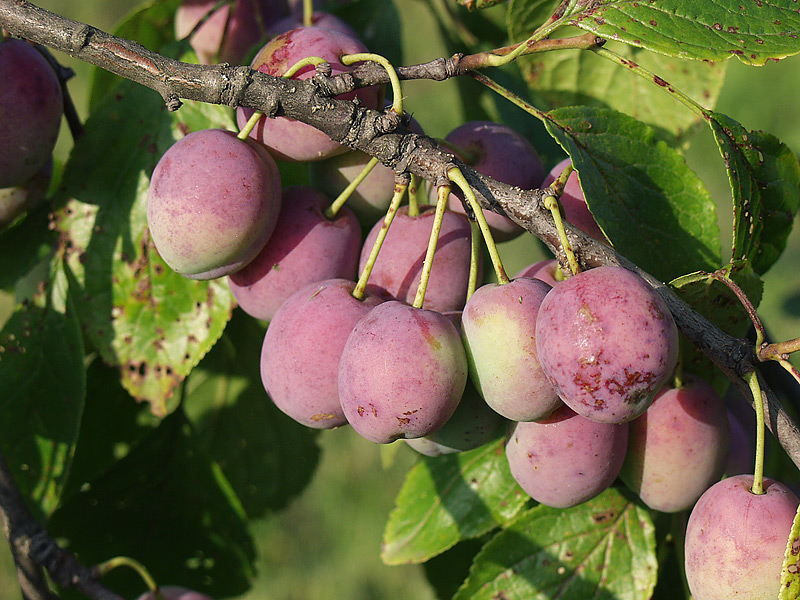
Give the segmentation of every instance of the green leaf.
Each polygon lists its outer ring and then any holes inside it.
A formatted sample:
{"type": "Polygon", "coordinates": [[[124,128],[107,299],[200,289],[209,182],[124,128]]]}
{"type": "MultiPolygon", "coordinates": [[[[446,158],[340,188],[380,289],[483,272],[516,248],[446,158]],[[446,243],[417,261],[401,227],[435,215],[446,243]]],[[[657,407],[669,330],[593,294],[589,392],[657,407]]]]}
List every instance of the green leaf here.
{"type": "Polygon", "coordinates": [[[318,431],[296,423],[276,408],[265,392],[260,375],[260,356],[265,329],[241,311],[237,311],[221,340],[192,373],[186,383],[184,406],[197,431],[199,440],[219,465],[240,499],[248,516],[253,519],[281,509],[309,483],[319,460],[318,431]]]}
{"type": "Polygon", "coordinates": [[[713,270],[719,265],[721,252],[714,204],[703,183],[686,164],[682,156],[662,141],[657,141],[651,128],[624,114],[608,109],[589,107],[573,107],[553,110],[546,114],[545,124],[549,132],[569,154],[577,171],[588,205],[600,227],[619,252],[661,280],[668,281],[691,270],[713,270]]]}
{"type": "Polygon", "coordinates": [[[800,506],[794,519],[788,542],[782,567],[780,591],[778,600],[796,600],[800,595],[800,558],[800,506]]]}
{"type": "MultiPolygon", "coordinates": [[[[649,125],[658,131],[661,138],[676,146],[702,119],[658,86],[593,53],[579,50],[567,50],[520,57],[517,62],[532,92],[550,108],[578,105],[604,106],[623,112],[649,125]]],[[[728,63],[703,62],[692,63],[618,43],[608,42],[605,47],[661,77],[689,96],[700,101],[708,108],[714,108],[721,89],[728,63]]],[[[510,38],[515,41],[527,39],[533,32],[554,10],[557,2],[536,3],[513,1],[508,11],[508,29],[510,38]]]]}
{"type": "Polygon", "coordinates": [[[85,397],[84,352],[80,329],[63,270],[59,262],[49,288],[16,310],[0,334],[0,399],[0,449],[8,462],[22,495],[32,501],[39,516],[51,513],[55,508],[62,493],[74,452],[85,397]]]}
{"type": "Polygon", "coordinates": [[[480,536],[512,518],[529,499],[511,476],[503,448],[502,439],[468,452],[432,458],[424,456],[410,471],[399,493],[385,531],[381,558],[388,565],[422,562],[448,549],[461,540],[480,536]]]}
{"type": "MultiPolygon", "coordinates": [[[[54,535],[68,540],[68,548],[77,554],[85,564],[95,564],[114,556],[123,555],[142,561],[157,582],[175,582],[216,597],[235,596],[247,590],[253,577],[254,548],[242,507],[219,468],[200,447],[182,413],[176,411],[121,461],[103,475],[83,486],[80,493],[67,501],[55,512],[48,524],[48,530],[54,535]]],[[[135,597],[143,588],[140,577],[114,573],[108,574],[108,585],[126,597],[135,597]]]]}
{"type": "Polygon", "coordinates": [[[174,140],[173,121],[157,94],[131,82],[124,82],[94,111],[72,153],[64,175],[61,199],[65,204],[55,217],[76,295],[78,313],[86,334],[107,364],[119,366],[123,385],[133,397],[150,402],[153,413],[164,416],[176,403],[167,404],[179,384],[220,336],[230,316],[234,301],[225,281],[202,282],[183,278],[164,264],[150,241],[146,220],[146,204],[149,176],[159,157],[174,140]]]}
{"type": "Polygon", "coordinates": [[[737,122],[721,113],[711,113],[709,123],[721,153],[724,158],[733,195],[734,216],[733,259],[748,259],[757,273],[762,274],[768,270],[784,250],[800,203],[800,164],[794,152],[772,135],[761,132],[748,131],[737,122]]]}
{"type": "Polygon", "coordinates": [[[48,227],[48,214],[50,210],[50,206],[41,206],[29,214],[20,222],[0,232],[0,289],[11,287],[20,279],[30,273],[38,266],[43,265],[51,254],[57,237],[48,227]]]}
{"type": "Polygon", "coordinates": [[[568,510],[552,508],[540,505],[522,514],[488,543],[475,559],[469,577],[453,600],[543,600],[557,597],[561,600],[648,600],[656,583],[655,529],[647,510],[630,500],[614,487],[595,498],[568,510]]]}
{"type": "MultiPolygon", "coordinates": [[[[682,276],[670,282],[684,301],[726,333],[738,338],[745,336],[751,324],[750,318],[738,297],[729,287],[715,278],[711,273],[698,272],[682,276]]],[[[692,345],[686,343],[682,348],[682,360],[685,369],[702,377],[712,384],[719,394],[723,395],[730,383],[729,379],[700,351],[692,345]]],[[[717,272],[721,275],[726,275],[741,288],[755,308],[760,302],[763,289],[763,282],[748,262],[739,260],[731,263],[717,272]]]]}
{"type": "Polygon", "coordinates": [[[756,0],[752,1],[732,0],[716,0],[709,2],[678,0],[639,1],[635,0],[572,0],[566,12],[566,20],[569,24],[594,33],[603,38],[620,41],[670,56],[686,59],[718,61],[735,56],[745,64],[762,65],[771,59],[780,59],[800,52],[800,15],[794,0],[756,0]]]}

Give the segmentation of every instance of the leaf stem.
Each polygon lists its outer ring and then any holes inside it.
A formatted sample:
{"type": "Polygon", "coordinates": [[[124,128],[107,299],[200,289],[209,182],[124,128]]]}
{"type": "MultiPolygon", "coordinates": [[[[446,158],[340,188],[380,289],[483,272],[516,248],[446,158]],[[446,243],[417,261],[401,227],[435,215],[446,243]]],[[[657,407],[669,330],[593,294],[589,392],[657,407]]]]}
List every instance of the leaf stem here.
{"type": "Polygon", "coordinates": [[[799,350],[800,350],[800,337],[785,341],[767,344],[761,348],[758,353],[759,358],[761,361],[772,360],[776,360],[779,358],[786,358],[790,354],[799,350]]]}
{"type": "Polygon", "coordinates": [[[711,277],[724,284],[734,293],[742,304],[751,320],[756,333],[755,351],[758,355],[764,343],[766,336],[765,329],[755,307],[741,288],[730,277],[730,269],[726,267],[709,274],[711,277]]]}
{"type": "Polygon", "coordinates": [[[759,495],[764,493],[763,486],[764,444],[764,430],[765,426],[763,400],[762,394],[756,371],[754,370],[745,374],[744,377],[750,388],[753,397],[756,416],[756,441],[755,462],[753,480],[751,491],[755,494],[759,495]]]}
{"type": "Polygon", "coordinates": [[[162,596],[158,592],[158,586],[154,579],[144,565],[135,559],[125,556],[118,556],[107,560],[94,566],[93,570],[98,576],[102,577],[112,570],[119,567],[127,567],[133,569],[142,579],[150,591],[154,593],[158,598],[162,596]]]}
{"type": "Polygon", "coordinates": [[[403,113],[401,83],[396,71],[388,59],[380,55],[372,53],[357,53],[349,55],[343,55],[340,59],[342,63],[347,66],[351,65],[357,62],[371,61],[380,64],[385,70],[389,78],[391,84],[393,96],[392,111],[400,117],[403,113]]]}
{"type": "Polygon", "coordinates": [[[420,276],[420,280],[413,304],[414,308],[422,308],[431,270],[446,207],[449,199],[450,191],[448,187],[444,186],[438,188],[438,196],[434,218],[428,245],[423,263],[422,272],[420,276]]]}
{"type": "Polygon", "coordinates": [[[367,283],[389,228],[399,208],[402,199],[407,189],[407,184],[395,182],[394,194],[380,230],[379,231],[364,268],[352,293],[353,297],[359,300],[363,299],[367,283]]]}
{"type": "Polygon", "coordinates": [[[510,282],[503,266],[496,246],[481,207],[475,195],[461,171],[458,167],[451,167],[447,172],[448,178],[456,184],[461,189],[473,212],[486,244],[499,284],[506,284],[510,282]]]}
{"type": "Polygon", "coordinates": [[[370,159],[360,172],[347,186],[324,212],[326,217],[333,219],[358,186],[368,175],[379,162],[377,158],[371,157],[370,159]]]}
{"type": "Polygon", "coordinates": [[[534,106],[506,88],[481,73],[475,71],[467,73],[473,78],[512,103],[519,108],[543,122],[548,120],[546,113],[538,109],[534,106]]]}
{"type": "Polygon", "coordinates": [[[498,55],[491,52],[487,57],[486,62],[486,66],[490,66],[497,67],[505,65],[519,57],[520,55],[531,52],[531,48],[539,41],[547,37],[554,31],[566,23],[566,19],[562,17],[554,21],[545,24],[534,32],[530,37],[516,45],[514,49],[508,53],[503,55],[498,55]]]}
{"type": "Polygon", "coordinates": [[[633,61],[626,59],[618,54],[604,47],[597,46],[589,49],[594,53],[621,66],[625,67],[637,75],[662,88],[663,90],[672,95],[701,118],[708,121],[710,117],[710,112],[684,93],[659,76],[642,67],[633,61]]]}

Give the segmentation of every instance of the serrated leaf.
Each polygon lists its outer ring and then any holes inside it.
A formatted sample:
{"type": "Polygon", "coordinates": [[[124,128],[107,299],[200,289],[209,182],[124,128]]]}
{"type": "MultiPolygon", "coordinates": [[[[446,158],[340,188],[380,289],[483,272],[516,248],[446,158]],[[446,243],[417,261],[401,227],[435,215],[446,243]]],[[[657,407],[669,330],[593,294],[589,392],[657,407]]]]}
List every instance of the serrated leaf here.
{"type": "Polygon", "coordinates": [[[591,107],[570,107],[546,112],[545,127],[571,157],[586,197],[586,202],[602,230],[620,253],[663,281],[668,281],[691,270],[713,270],[719,265],[721,252],[714,204],[703,183],[686,164],[683,157],[662,141],[657,141],[652,128],[626,115],[610,109],[591,107]]]}
{"type": "Polygon", "coordinates": [[[648,512],[613,487],[595,498],[570,509],[556,509],[541,505],[522,514],[490,541],[476,557],[467,580],[453,600],[545,600],[557,597],[561,600],[648,600],[656,584],[655,530],[648,512]]]}
{"type": "Polygon", "coordinates": [[[733,195],[734,218],[733,239],[733,259],[746,259],[751,262],[755,271],[761,275],[768,270],[784,250],[800,203],[800,164],[794,152],[772,135],[761,132],[748,131],[736,121],[720,113],[711,113],[709,123],[718,146],[725,162],[733,195]]]}
{"type": "MultiPolygon", "coordinates": [[[[698,272],[682,276],[670,282],[684,301],[726,333],[738,338],[745,336],[750,326],[751,320],[740,300],[729,287],[715,278],[711,273],[698,272]]],[[[687,344],[682,346],[682,360],[685,369],[702,377],[712,384],[719,394],[723,395],[730,381],[704,354],[692,345],[687,344]]],[[[731,263],[717,272],[721,275],[728,275],[742,290],[755,308],[760,302],[763,289],[763,282],[748,262],[739,260],[731,263]]]]}
{"type": "Polygon", "coordinates": [[[437,457],[423,457],[410,471],[396,499],[396,506],[390,514],[384,535],[382,559],[388,565],[422,562],[448,549],[461,540],[480,536],[512,518],[529,499],[511,476],[503,448],[502,439],[468,452],[437,457]]]}
{"type": "Polygon", "coordinates": [[[55,509],[64,487],[75,447],[85,396],[84,352],[80,329],[63,271],[58,262],[49,288],[16,310],[0,334],[0,403],[0,449],[8,462],[22,495],[31,500],[40,516],[49,514],[55,509]]]}
{"type": "Polygon", "coordinates": [[[123,82],[95,111],[85,125],[84,135],[76,142],[65,172],[61,192],[63,207],[55,216],[77,300],[78,313],[86,335],[106,363],[120,367],[122,383],[133,397],[150,402],[153,413],[164,416],[176,403],[167,404],[179,384],[220,336],[231,314],[233,299],[225,281],[204,282],[187,279],[173,272],[160,258],[150,240],[146,220],[146,202],[149,176],[159,157],[173,141],[173,121],[157,94],[131,82],[123,82]]]}
{"type": "Polygon", "coordinates": [[[238,310],[221,340],[192,373],[187,381],[183,404],[203,446],[217,462],[241,501],[249,518],[256,518],[281,509],[309,483],[319,460],[318,431],[300,425],[278,410],[267,395],[261,382],[259,360],[265,329],[238,310]]]}
{"type": "MultiPolygon", "coordinates": [[[[70,498],[54,513],[48,525],[49,532],[69,541],[68,548],[79,555],[84,564],[96,564],[113,556],[127,556],[142,562],[157,582],[175,582],[216,597],[238,596],[249,587],[253,577],[254,548],[242,507],[219,468],[200,447],[182,413],[176,412],[168,418],[121,461],[103,475],[83,486],[80,493],[70,498]]],[[[124,572],[119,579],[112,572],[108,577],[108,585],[126,597],[134,597],[143,590],[139,576],[129,577],[124,572]]]]}
{"type": "Polygon", "coordinates": [[[781,585],[778,600],[796,600],[800,595],[800,507],[799,505],[788,540],[781,572],[781,585]]]}
{"type": "Polygon", "coordinates": [[[745,2],[741,0],[715,0],[711,2],[698,2],[690,0],[660,0],[656,1],[618,0],[572,0],[566,12],[568,24],[590,31],[603,38],[620,41],[670,56],[686,59],[719,61],[735,56],[745,64],[762,65],[771,59],[780,59],[800,52],[800,15],[794,0],[757,0],[745,2]]]}
{"type": "MultiPolygon", "coordinates": [[[[701,119],[695,113],[664,92],[662,88],[633,74],[591,52],[576,50],[567,50],[520,57],[517,62],[531,90],[551,108],[578,105],[606,106],[625,113],[655,128],[663,139],[675,146],[701,119]]],[[[661,77],[672,85],[709,108],[715,106],[724,79],[727,63],[692,63],[619,43],[608,42],[605,47],[661,77]]],[[[555,9],[559,2],[534,3],[514,0],[508,10],[508,29],[510,38],[515,41],[527,39],[555,9]]]]}

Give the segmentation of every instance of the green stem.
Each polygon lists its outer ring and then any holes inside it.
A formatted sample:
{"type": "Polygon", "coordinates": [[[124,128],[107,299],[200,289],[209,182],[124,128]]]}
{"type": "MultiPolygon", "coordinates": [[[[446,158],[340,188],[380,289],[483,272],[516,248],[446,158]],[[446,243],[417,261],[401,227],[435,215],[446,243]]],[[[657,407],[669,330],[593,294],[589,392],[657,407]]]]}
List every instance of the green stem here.
{"type": "Polygon", "coordinates": [[[499,55],[491,54],[487,57],[486,66],[498,67],[507,64],[523,54],[531,51],[531,47],[537,42],[547,37],[554,31],[566,23],[566,19],[562,18],[550,23],[547,23],[535,31],[529,38],[518,44],[514,50],[504,55],[499,55]]]}
{"type": "Polygon", "coordinates": [[[392,87],[393,93],[393,97],[392,110],[398,115],[403,115],[401,83],[396,71],[389,61],[385,57],[372,53],[355,53],[357,54],[343,55],[340,59],[343,65],[349,66],[357,62],[371,61],[380,64],[386,71],[392,87]]]}
{"type": "Polygon", "coordinates": [[[417,208],[417,214],[412,216],[418,216],[419,212],[418,208],[419,204],[418,198],[419,184],[419,177],[411,173],[409,186],[408,188],[409,206],[413,203],[417,208]]]}
{"type": "Polygon", "coordinates": [[[303,0],[303,26],[311,26],[313,23],[313,0],[303,0]]]}
{"type": "Polygon", "coordinates": [[[642,67],[636,63],[623,57],[616,53],[603,47],[591,47],[590,50],[600,56],[628,69],[632,72],[641,77],[660,87],[668,93],[672,95],[701,118],[707,121],[710,117],[710,113],[686,94],[679,90],[657,75],[642,67]]]}
{"type": "Polygon", "coordinates": [[[260,119],[264,114],[263,112],[256,110],[251,116],[245,125],[240,131],[237,135],[237,138],[241,140],[245,140],[250,134],[260,119]]]}
{"type": "Polygon", "coordinates": [[[476,221],[469,221],[471,229],[471,242],[470,265],[467,293],[467,301],[475,291],[477,287],[478,273],[478,269],[480,258],[480,229],[476,221]]]}
{"type": "Polygon", "coordinates": [[[796,338],[781,342],[771,343],[759,349],[758,355],[761,361],[772,360],[776,360],[779,358],[786,358],[790,354],[799,350],[800,350],[800,338],[796,338]]]}
{"type": "Polygon", "coordinates": [[[516,106],[543,122],[549,121],[545,112],[540,110],[506,88],[481,73],[475,71],[467,73],[474,79],[509,101],[516,106]]]}
{"type": "Polygon", "coordinates": [[[158,586],[153,578],[143,564],[132,558],[124,556],[119,556],[107,560],[93,567],[93,570],[100,578],[112,570],[118,567],[127,567],[133,569],[142,579],[150,591],[159,597],[161,596],[158,592],[158,586]]]}
{"type": "Polygon", "coordinates": [[[290,78],[303,68],[310,65],[317,66],[329,62],[325,59],[317,56],[309,56],[300,60],[289,68],[282,76],[284,78],[290,78]]]}
{"type": "MultiPolygon", "coordinates": [[[[545,206],[552,214],[562,248],[567,260],[572,276],[580,272],[580,268],[570,243],[567,237],[562,218],[558,198],[552,195],[547,195],[543,201],[545,206]]],[[[566,171],[571,168],[569,166],[563,171],[566,171]]],[[[558,178],[554,183],[557,184],[558,178]]]]}
{"type": "Polygon", "coordinates": [[[762,394],[756,371],[751,371],[743,376],[750,388],[753,398],[757,421],[756,426],[756,451],[753,481],[751,491],[755,494],[759,495],[764,493],[763,486],[764,444],[764,435],[765,421],[762,394]]]}
{"type": "Polygon", "coordinates": [[[418,217],[420,214],[420,206],[419,197],[417,193],[413,194],[409,193],[408,214],[409,217],[418,217]]]}
{"type": "Polygon", "coordinates": [[[353,179],[343,191],[339,195],[326,210],[324,214],[330,219],[333,219],[358,186],[368,175],[379,162],[377,158],[372,157],[367,163],[357,177],[353,179]]]}
{"type": "Polygon", "coordinates": [[[396,183],[393,197],[388,210],[370,253],[364,268],[352,293],[353,297],[359,300],[363,299],[367,283],[376,260],[389,228],[399,207],[407,188],[407,184],[400,184],[396,183]]]}
{"type": "Polygon", "coordinates": [[[420,279],[413,305],[416,308],[421,309],[423,305],[434,257],[443,220],[449,197],[449,188],[441,186],[438,190],[438,197],[434,219],[420,279]]]}
{"type": "Polygon", "coordinates": [[[785,358],[777,358],[772,360],[774,360],[790,374],[793,375],[792,376],[799,385],[800,383],[800,374],[789,361],[785,358]]]}
{"type": "Polygon", "coordinates": [[[499,284],[506,284],[510,282],[504,268],[494,241],[481,207],[475,195],[461,171],[458,167],[452,167],[447,172],[448,178],[456,184],[461,189],[473,212],[486,244],[499,284]]]}

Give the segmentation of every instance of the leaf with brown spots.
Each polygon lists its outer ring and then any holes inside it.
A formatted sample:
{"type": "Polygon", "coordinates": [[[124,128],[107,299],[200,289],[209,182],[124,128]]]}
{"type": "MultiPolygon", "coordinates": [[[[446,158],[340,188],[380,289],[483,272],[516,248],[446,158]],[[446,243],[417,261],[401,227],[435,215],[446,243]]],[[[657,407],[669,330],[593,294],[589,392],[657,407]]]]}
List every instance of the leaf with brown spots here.
{"type": "Polygon", "coordinates": [[[77,142],[66,167],[55,224],[64,253],[79,318],[85,335],[107,364],[119,367],[121,382],[133,397],[149,402],[154,415],[166,415],[176,403],[168,404],[179,384],[221,335],[232,311],[233,299],[224,281],[205,282],[190,280],[171,272],[158,255],[149,238],[145,213],[149,176],[161,154],[180,134],[158,95],[135,84],[122,81],[114,94],[106,95],[86,124],[84,134],[77,142]]]}
{"type": "Polygon", "coordinates": [[[718,61],[735,56],[745,64],[762,65],[769,60],[776,60],[800,53],[800,15],[795,0],[715,0],[711,2],[688,0],[572,0],[565,14],[565,23],[592,32],[601,37],[622,42],[670,56],[686,59],[718,61]]]}
{"type": "Polygon", "coordinates": [[[437,457],[423,456],[418,464],[411,469],[396,500],[396,506],[390,515],[385,531],[382,553],[383,562],[390,565],[423,562],[443,552],[461,540],[478,537],[514,517],[528,499],[511,476],[501,439],[471,451],[437,457]]]}
{"type": "Polygon", "coordinates": [[[800,506],[797,511],[787,543],[781,574],[781,585],[778,600],[795,600],[800,597],[800,506]]]}
{"type": "Polygon", "coordinates": [[[614,487],[595,498],[570,509],[556,509],[540,505],[520,515],[485,545],[474,561],[467,579],[453,600],[490,600],[500,597],[510,600],[543,600],[549,598],[564,600],[649,600],[656,584],[657,566],[655,547],[655,529],[648,512],[614,487]]]}

